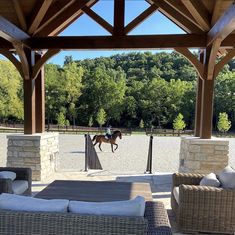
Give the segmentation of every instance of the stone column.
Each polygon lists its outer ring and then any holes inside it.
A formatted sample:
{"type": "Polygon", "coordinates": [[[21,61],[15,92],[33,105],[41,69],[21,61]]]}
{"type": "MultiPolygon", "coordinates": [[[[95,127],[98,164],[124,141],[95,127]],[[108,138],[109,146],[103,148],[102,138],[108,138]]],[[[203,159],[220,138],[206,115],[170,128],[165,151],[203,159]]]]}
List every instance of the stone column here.
{"type": "Polygon", "coordinates": [[[197,137],[181,137],[180,156],[180,161],[179,172],[183,172],[200,173],[205,174],[213,172],[217,173],[221,170],[228,165],[228,159],[229,141],[222,139],[217,138],[207,139],[201,139],[197,137]]]}
{"type": "Polygon", "coordinates": [[[21,134],[7,135],[8,142],[7,153],[7,166],[12,167],[28,167],[32,169],[32,180],[39,181],[46,181],[55,171],[55,161],[57,156],[59,152],[59,133],[40,133],[36,134],[30,135],[21,134]]]}

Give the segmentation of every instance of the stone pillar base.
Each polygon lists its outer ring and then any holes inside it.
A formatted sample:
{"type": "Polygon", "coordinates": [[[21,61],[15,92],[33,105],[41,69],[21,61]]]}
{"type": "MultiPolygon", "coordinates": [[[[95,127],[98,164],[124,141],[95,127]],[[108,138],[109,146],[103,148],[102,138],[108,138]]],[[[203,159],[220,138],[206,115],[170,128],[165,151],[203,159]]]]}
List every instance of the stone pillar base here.
{"type": "Polygon", "coordinates": [[[55,172],[55,159],[59,152],[59,133],[42,133],[38,134],[28,135],[21,134],[7,135],[8,142],[7,153],[7,167],[28,167],[32,169],[32,180],[39,181],[45,181],[49,177],[55,172]]]}
{"type": "Polygon", "coordinates": [[[201,139],[197,137],[181,137],[180,157],[180,161],[179,172],[183,172],[200,173],[205,174],[213,172],[217,173],[223,169],[224,167],[228,165],[228,159],[229,141],[222,139],[217,138],[207,139],[201,139]]]}

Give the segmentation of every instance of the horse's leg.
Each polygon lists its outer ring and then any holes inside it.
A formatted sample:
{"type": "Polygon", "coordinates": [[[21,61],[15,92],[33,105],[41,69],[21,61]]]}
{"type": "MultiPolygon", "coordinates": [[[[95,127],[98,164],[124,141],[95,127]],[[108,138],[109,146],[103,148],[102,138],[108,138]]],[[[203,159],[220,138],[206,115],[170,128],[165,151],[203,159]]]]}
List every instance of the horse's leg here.
{"type": "Polygon", "coordinates": [[[111,149],[114,154],[113,146],[112,142],[111,144],[111,149]]]}
{"type": "Polygon", "coordinates": [[[118,144],[114,143],[115,147],[116,146],[115,150],[117,150],[118,146],[118,144]]]}
{"type": "Polygon", "coordinates": [[[102,151],[101,147],[101,143],[100,141],[99,146],[100,151],[102,151]]]}
{"type": "Polygon", "coordinates": [[[96,142],[92,145],[94,146],[99,142],[96,142]]]}

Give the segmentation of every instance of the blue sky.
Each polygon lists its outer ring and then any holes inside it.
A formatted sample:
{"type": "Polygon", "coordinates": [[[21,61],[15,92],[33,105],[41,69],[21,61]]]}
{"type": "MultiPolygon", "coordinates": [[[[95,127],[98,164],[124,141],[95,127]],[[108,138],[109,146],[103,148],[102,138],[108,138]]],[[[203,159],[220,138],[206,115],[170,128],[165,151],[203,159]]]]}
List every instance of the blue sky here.
{"type": "MultiPolygon", "coordinates": [[[[132,31],[128,34],[133,35],[140,35],[163,34],[181,34],[186,33],[169,20],[163,15],[159,12],[155,12],[143,22],[132,31]]],[[[63,31],[59,36],[85,36],[106,35],[110,35],[108,32],[95,22],[95,21],[85,14],[83,14],[80,18],[63,31]]],[[[65,56],[72,56],[74,60],[77,60],[89,58],[94,58],[102,56],[108,56],[119,53],[127,53],[131,50],[120,51],[122,50],[99,51],[95,50],[94,51],[88,50],[90,51],[63,51],[56,55],[47,62],[56,64],[63,65],[65,56]]],[[[126,12],[125,17],[125,25],[132,21],[132,20],[146,9],[149,5],[147,2],[138,0],[126,0],[125,10],[126,12]]],[[[114,5],[113,0],[101,0],[92,7],[95,12],[101,16],[108,22],[113,26],[113,7],[114,5]]],[[[153,53],[160,52],[156,50],[152,50],[153,53]]],[[[0,54],[0,59],[3,58],[0,54]]]]}
{"type": "MultiPolygon", "coordinates": [[[[132,31],[131,30],[130,35],[140,35],[163,34],[180,34],[185,33],[179,27],[174,24],[163,15],[159,12],[155,12],[141,24],[132,31]]],[[[85,14],[72,24],[59,35],[63,36],[81,36],[110,35],[109,33],[88,16],[85,14]]],[[[88,51],[63,51],[58,54],[48,61],[52,63],[63,65],[65,55],[72,56],[74,60],[89,58],[94,58],[102,56],[108,56],[119,53],[127,53],[131,51],[127,50],[123,51],[118,50],[106,51],[88,51]]],[[[132,21],[133,19],[146,9],[149,5],[146,1],[133,0],[126,0],[126,4],[125,9],[126,12],[125,25],[132,21]]],[[[108,22],[113,26],[113,0],[101,0],[91,8],[108,22]]],[[[154,53],[158,51],[152,51],[154,53]]]]}

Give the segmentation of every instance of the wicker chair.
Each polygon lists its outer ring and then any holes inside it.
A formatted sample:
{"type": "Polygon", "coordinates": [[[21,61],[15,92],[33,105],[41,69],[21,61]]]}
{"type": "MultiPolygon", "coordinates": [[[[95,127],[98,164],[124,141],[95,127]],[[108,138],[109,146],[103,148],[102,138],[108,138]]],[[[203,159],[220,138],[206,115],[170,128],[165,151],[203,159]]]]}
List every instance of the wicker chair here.
{"type": "Polygon", "coordinates": [[[222,188],[218,188],[205,186],[199,186],[200,181],[204,176],[200,174],[178,173],[174,173],[173,177],[171,199],[171,205],[174,213],[175,213],[178,224],[182,232],[206,232],[215,233],[230,234],[234,234],[235,228],[235,190],[227,190],[222,188]],[[179,202],[178,204],[175,198],[173,192],[174,187],[179,187],[179,202]]]}
{"type": "MultiPolygon", "coordinates": [[[[28,181],[28,186],[27,190],[22,193],[24,195],[31,195],[32,175],[31,170],[30,168],[22,168],[4,167],[0,167],[0,171],[11,171],[16,173],[16,179],[14,180],[23,180],[28,181]]],[[[10,179],[4,179],[0,178],[0,193],[14,193],[13,190],[13,181],[10,179]]]]}

